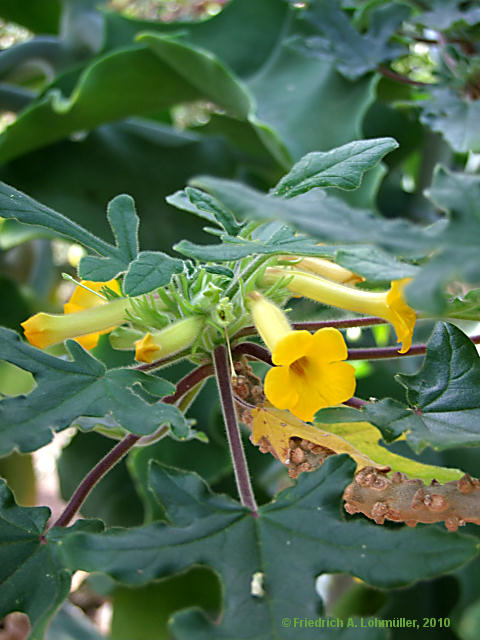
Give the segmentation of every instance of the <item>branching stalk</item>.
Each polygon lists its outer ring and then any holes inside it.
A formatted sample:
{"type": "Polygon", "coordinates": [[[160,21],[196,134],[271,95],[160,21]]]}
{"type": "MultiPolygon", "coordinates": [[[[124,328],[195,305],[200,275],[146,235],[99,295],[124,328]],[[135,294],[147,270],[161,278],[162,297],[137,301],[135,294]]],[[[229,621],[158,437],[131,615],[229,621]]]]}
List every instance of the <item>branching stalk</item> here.
{"type": "Polygon", "coordinates": [[[53,526],[62,527],[67,526],[81,506],[89,493],[97,483],[126,453],[141,437],[133,434],[128,434],[125,438],[118,443],[108,454],[97,463],[85,477],[77,488],[67,504],[64,510],[53,526]]]}
{"type": "MultiPolygon", "coordinates": [[[[53,526],[63,527],[67,526],[79,509],[92,489],[105,474],[122,459],[127,452],[142,438],[134,434],[128,434],[103,458],[97,463],[83,479],[68,502],[64,510],[53,526]]],[[[164,397],[162,401],[168,404],[176,404],[182,397],[203,380],[213,374],[213,366],[210,364],[206,364],[195,369],[185,376],[177,385],[175,393],[170,396],[164,397]]],[[[162,426],[159,431],[167,428],[162,426]]],[[[157,433],[157,437],[160,437],[161,433],[157,433]]]]}

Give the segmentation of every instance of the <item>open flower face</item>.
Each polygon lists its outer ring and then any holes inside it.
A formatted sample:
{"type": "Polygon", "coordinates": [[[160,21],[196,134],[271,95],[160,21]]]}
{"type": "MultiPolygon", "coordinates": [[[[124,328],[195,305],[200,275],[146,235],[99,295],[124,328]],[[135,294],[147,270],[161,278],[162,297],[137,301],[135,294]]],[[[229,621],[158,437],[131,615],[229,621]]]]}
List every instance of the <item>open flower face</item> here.
{"type": "Polygon", "coordinates": [[[291,331],[279,340],[272,354],[272,360],[276,366],[269,370],[265,379],[265,393],[268,400],[278,409],[287,409],[294,415],[304,421],[312,421],[316,412],[320,409],[342,403],[354,395],[355,387],[354,366],[342,361],[347,358],[347,349],[342,334],[335,328],[323,328],[312,335],[307,331],[291,331]]]}

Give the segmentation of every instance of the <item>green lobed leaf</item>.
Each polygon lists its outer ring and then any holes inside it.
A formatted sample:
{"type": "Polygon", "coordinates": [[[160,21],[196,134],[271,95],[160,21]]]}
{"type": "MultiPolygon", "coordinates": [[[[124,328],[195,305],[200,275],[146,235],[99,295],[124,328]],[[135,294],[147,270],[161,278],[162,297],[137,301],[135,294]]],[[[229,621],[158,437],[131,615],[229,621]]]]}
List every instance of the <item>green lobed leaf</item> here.
{"type": "MultiPolygon", "coordinates": [[[[103,52],[83,68],[70,95],[61,83],[54,85],[22,112],[17,119],[0,137],[0,162],[6,162],[24,153],[62,139],[78,131],[90,130],[103,124],[136,115],[149,115],[169,108],[177,104],[201,99],[213,102],[235,117],[247,122],[265,138],[273,154],[282,158],[283,163],[287,162],[282,144],[269,126],[258,122],[253,115],[253,104],[250,94],[239,79],[231,73],[219,58],[203,46],[181,40],[184,34],[179,32],[177,26],[177,33],[134,33],[139,44],[127,43],[119,48],[103,52]]],[[[142,21],[143,31],[154,28],[154,23],[142,21]]]]}
{"type": "Polygon", "coordinates": [[[480,8],[475,6],[475,3],[465,3],[460,0],[450,0],[446,3],[445,0],[428,0],[425,4],[426,11],[420,12],[415,17],[415,21],[432,29],[436,29],[441,31],[449,29],[455,25],[459,27],[458,23],[463,23],[471,25],[480,22],[480,8]]]}
{"type": "Polygon", "coordinates": [[[304,28],[294,9],[285,0],[233,0],[217,15],[197,23],[184,22],[160,25],[106,13],[108,46],[126,46],[142,31],[159,29],[163,32],[181,31],[183,43],[212,52],[244,81],[257,106],[250,109],[248,118],[243,122],[226,114],[214,115],[204,129],[205,133],[222,133],[238,148],[276,160],[284,168],[289,168],[292,156],[296,160],[309,151],[330,148],[359,137],[364,114],[374,99],[375,78],[367,78],[355,83],[348,82],[333,69],[329,62],[308,58],[288,46],[288,36],[303,32],[304,28]],[[304,123],[311,118],[311,113],[315,113],[319,123],[328,122],[328,126],[305,127],[304,123]]]}
{"type": "MultiPolygon", "coordinates": [[[[153,464],[150,478],[152,490],[166,510],[170,523],[159,522],[128,530],[114,529],[104,534],[71,534],[62,546],[66,563],[72,570],[79,568],[104,572],[125,584],[138,585],[182,571],[195,564],[208,565],[220,574],[224,587],[224,611],[221,620],[213,623],[196,608],[182,612],[173,617],[172,631],[177,640],[188,640],[194,636],[198,640],[229,637],[268,640],[275,638],[298,638],[298,628],[281,626],[283,618],[319,617],[319,603],[314,590],[315,577],[321,572],[348,572],[374,585],[384,588],[402,585],[448,571],[470,559],[477,551],[476,539],[456,533],[452,534],[435,527],[419,527],[414,531],[406,527],[385,528],[376,526],[362,517],[348,517],[340,507],[341,497],[356,465],[347,456],[336,456],[328,459],[318,471],[302,475],[296,485],[285,490],[270,503],[261,507],[256,518],[231,498],[212,494],[197,475],[153,464]],[[256,578],[264,592],[252,596],[252,581],[256,578]]],[[[301,637],[341,638],[345,629],[304,629],[301,637]]]]}
{"type": "Polygon", "coordinates": [[[417,257],[425,255],[436,245],[436,238],[442,226],[437,223],[425,228],[402,219],[388,219],[382,218],[367,210],[353,208],[335,196],[327,195],[319,188],[289,199],[269,196],[252,188],[234,181],[205,176],[199,176],[191,180],[192,185],[207,192],[221,202],[228,210],[241,219],[260,218],[266,219],[270,218],[283,220],[292,224],[323,242],[339,242],[343,245],[359,243],[370,245],[374,244],[390,252],[407,257],[417,257]]]}
{"type": "Polygon", "coordinates": [[[371,25],[365,34],[359,33],[337,0],[313,0],[305,13],[305,19],[317,29],[320,35],[308,37],[303,43],[295,41],[295,45],[311,55],[333,61],[338,70],[349,79],[356,79],[369,71],[375,70],[379,63],[396,58],[407,51],[403,45],[389,42],[393,34],[410,13],[410,8],[403,4],[394,2],[378,7],[370,12],[371,25]]]}
{"type": "Polygon", "coordinates": [[[282,226],[289,231],[287,235],[279,239],[273,238],[248,240],[240,237],[233,237],[226,235],[221,236],[223,244],[199,245],[184,239],[174,246],[175,250],[189,257],[203,261],[228,261],[237,260],[250,255],[274,255],[282,254],[331,256],[335,251],[336,247],[320,246],[313,240],[305,236],[296,234],[288,227],[282,226]]]}
{"type": "Polygon", "coordinates": [[[407,300],[415,308],[433,314],[443,313],[446,309],[446,297],[444,292],[447,285],[454,280],[460,280],[474,284],[480,280],[480,263],[478,259],[478,248],[480,241],[480,177],[476,175],[451,172],[439,166],[435,172],[431,188],[426,192],[429,199],[440,209],[448,213],[445,226],[436,237],[437,241],[437,249],[432,257],[422,268],[419,274],[406,290],[407,300]]]}
{"type": "Polygon", "coordinates": [[[352,83],[336,72],[330,61],[311,58],[289,46],[289,36],[302,31],[302,27],[290,16],[285,22],[283,36],[279,37],[270,59],[248,82],[248,87],[254,96],[257,106],[255,123],[264,123],[268,128],[257,127],[258,133],[266,146],[281,165],[288,169],[290,165],[289,159],[298,160],[308,152],[330,149],[359,138],[365,113],[374,101],[376,80],[374,76],[362,78],[352,83]],[[282,151],[281,144],[287,148],[287,155],[282,151]],[[281,142],[271,135],[272,129],[281,142]]]}
{"type": "MultiPolygon", "coordinates": [[[[156,268],[148,269],[148,261],[152,262],[151,252],[138,256],[138,231],[139,219],[136,213],[133,198],[125,194],[118,195],[110,201],[107,207],[107,217],[117,246],[107,243],[59,213],[7,185],[0,183],[0,215],[5,218],[14,218],[23,223],[45,227],[100,254],[86,256],[80,261],[79,274],[82,279],[96,281],[108,281],[128,269],[131,262],[133,273],[129,279],[129,283],[133,280],[133,285],[129,284],[133,290],[142,289],[137,279],[156,268]]],[[[169,257],[171,268],[180,266],[181,261],[169,257]]],[[[149,281],[161,280],[160,275],[155,276],[151,272],[149,281]]],[[[158,271],[161,262],[165,263],[166,254],[158,254],[162,257],[157,267],[158,271]]],[[[142,292],[152,290],[153,287],[142,292]]]]}
{"type": "Polygon", "coordinates": [[[198,204],[194,204],[190,196],[193,191],[197,191],[200,193],[204,193],[199,190],[188,187],[166,197],[166,201],[171,205],[178,209],[186,211],[206,220],[211,223],[217,224],[217,219],[211,210],[217,207],[217,201],[205,194],[203,194],[210,198],[207,203],[209,204],[208,208],[201,208],[198,204]]]}
{"type": "Polygon", "coordinates": [[[80,262],[78,271],[81,278],[94,281],[107,281],[114,278],[127,269],[130,263],[136,259],[138,252],[138,233],[139,219],[136,213],[133,198],[125,194],[121,194],[112,199],[107,205],[107,218],[116,242],[116,255],[112,257],[84,256],[80,262]]]}
{"type": "Polygon", "coordinates": [[[99,522],[78,522],[69,530],[54,530],[42,539],[50,512],[47,507],[20,507],[15,504],[13,496],[4,481],[0,479],[0,537],[2,541],[0,548],[0,580],[2,597],[0,599],[0,619],[12,611],[20,611],[26,613],[29,617],[31,625],[29,640],[42,640],[47,624],[69,592],[71,573],[62,561],[59,552],[59,543],[62,537],[69,532],[83,530],[98,531],[103,527],[99,522]]]}
{"type": "MultiPolygon", "coordinates": [[[[201,225],[191,216],[182,212],[175,212],[175,225],[170,222],[171,208],[163,201],[168,194],[184,186],[191,176],[201,171],[229,177],[241,169],[235,152],[221,139],[203,139],[195,133],[176,130],[162,123],[143,120],[129,120],[101,127],[82,140],[64,141],[25,156],[0,169],[0,178],[60,212],[68,212],[69,217],[106,240],[112,238],[106,217],[102,213],[113,194],[128,193],[134,197],[138,211],[141,212],[140,243],[143,249],[169,251],[173,243],[179,240],[181,232],[192,240],[199,239],[201,225]]],[[[30,231],[39,229],[8,220],[30,231]]]]}
{"type": "Polygon", "coordinates": [[[173,258],[162,252],[145,251],[140,253],[136,259],[131,263],[123,283],[125,295],[136,296],[152,291],[157,288],[168,284],[174,274],[182,273],[184,266],[183,260],[173,258]]]}
{"type": "Polygon", "coordinates": [[[224,229],[227,234],[234,236],[239,233],[246,223],[239,224],[235,219],[234,215],[219,202],[214,198],[198,189],[187,187],[184,191],[195,209],[209,214],[213,214],[214,221],[224,229]]]}
{"type": "Polygon", "coordinates": [[[106,10],[102,11],[106,21],[106,47],[110,49],[128,45],[134,40],[137,34],[148,30],[168,33],[181,31],[183,38],[194,45],[211,51],[222,60],[242,78],[252,76],[266,63],[278,44],[278,35],[284,27],[284,23],[291,13],[291,6],[280,0],[264,0],[260,3],[256,0],[232,0],[218,14],[204,17],[201,21],[184,21],[169,23],[148,21],[106,10]]]}
{"type": "MultiPolygon", "coordinates": [[[[480,152],[480,105],[479,101],[462,97],[447,87],[440,87],[430,89],[431,98],[420,102],[422,109],[420,119],[423,124],[442,135],[454,151],[464,153],[469,151],[480,152]]],[[[478,10],[480,21],[480,8],[478,10]]]]}
{"type": "Polygon", "coordinates": [[[392,138],[379,138],[368,140],[361,140],[352,142],[326,152],[313,152],[306,155],[294,165],[272,190],[273,195],[290,198],[316,187],[334,187],[349,190],[359,188],[364,173],[377,165],[386,154],[398,147],[398,143],[392,138]]]}
{"type": "Polygon", "coordinates": [[[202,97],[192,85],[184,80],[145,45],[133,45],[95,58],[83,71],[70,97],[65,97],[57,87],[48,91],[21,113],[17,120],[0,135],[0,162],[6,162],[25,153],[64,138],[76,131],[92,129],[104,123],[119,120],[132,115],[139,115],[159,111],[179,102],[193,100],[202,97]]]}
{"type": "Polygon", "coordinates": [[[117,249],[96,236],[68,218],[10,186],[4,183],[0,183],[0,216],[8,219],[12,218],[30,225],[36,225],[49,229],[66,238],[82,245],[98,253],[115,259],[118,253],[117,249]]]}
{"type": "Polygon", "coordinates": [[[83,68],[73,89],[59,82],[30,105],[0,137],[0,163],[80,131],[88,131],[100,125],[130,116],[156,113],[177,104],[201,99],[214,102],[227,111],[226,117],[234,129],[239,117],[247,136],[256,138],[271,159],[288,169],[292,158],[297,159],[309,151],[333,147],[359,137],[364,113],[374,100],[374,77],[354,83],[348,82],[332,69],[328,62],[308,58],[285,45],[288,35],[302,30],[293,10],[282,0],[263,0],[262,7],[250,0],[241,0],[214,17],[199,24],[162,24],[158,27],[152,22],[130,20],[107,13],[107,45],[103,52],[83,68]],[[322,122],[330,122],[328,127],[321,126],[307,129],[302,126],[313,110],[322,122]],[[246,88],[240,78],[233,75],[225,65],[229,65],[247,80],[246,88]],[[120,36],[111,38],[113,29],[119,29],[120,36]],[[132,45],[135,37],[141,44],[132,45]],[[116,40],[118,48],[110,48],[116,40]],[[217,29],[229,29],[219,34],[217,29]]]}
{"type": "Polygon", "coordinates": [[[2,358],[34,374],[37,385],[29,394],[3,399],[0,403],[0,456],[8,453],[15,448],[23,452],[35,450],[48,443],[52,437],[52,432],[66,428],[79,416],[103,416],[111,413],[114,419],[126,430],[139,435],[151,434],[162,424],[169,423],[177,437],[188,437],[189,429],[181,412],[175,407],[158,402],[158,398],[173,392],[173,386],[168,382],[146,373],[127,368],[109,370],[74,341],[66,341],[73,359],[70,361],[52,356],[21,341],[17,333],[0,327],[0,339],[2,358]],[[145,392],[149,401],[145,400],[145,392]]]}
{"type": "Polygon", "coordinates": [[[419,271],[419,267],[403,261],[399,260],[378,248],[358,246],[338,250],[335,255],[335,261],[342,266],[352,271],[361,275],[371,283],[389,282],[393,280],[405,278],[411,278],[417,275],[419,271]]]}
{"type": "Polygon", "coordinates": [[[397,375],[397,380],[407,389],[407,402],[415,411],[416,420],[411,422],[407,439],[418,451],[428,445],[438,449],[445,449],[457,446],[480,446],[480,360],[475,346],[465,334],[453,325],[446,323],[437,323],[428,344],[424,363],[420,371],[413,375],[401,374],[397,375]]]}
{"type": "MultiPolygon", "coordinates": [[[[386,442],[390,442],[405,434],[411,448],[419,454],[427,445],[437,450],[469,446],[480,446],[480,362],[475,346],[465,334],[453,325],[443,322],[437,323],[427,346],[427,351],[422,368],[416,374],[399,374],[395,377],[407,390],[407,404],[388,398],[365,405],[361,412],[365,419],[379,428],[386,442]]],[[[338,410],[327,410],[317,413],[317,421],[328,422],[330,413],[332,421],[358,422],[358,411],[342,408],[338,410]]]]}

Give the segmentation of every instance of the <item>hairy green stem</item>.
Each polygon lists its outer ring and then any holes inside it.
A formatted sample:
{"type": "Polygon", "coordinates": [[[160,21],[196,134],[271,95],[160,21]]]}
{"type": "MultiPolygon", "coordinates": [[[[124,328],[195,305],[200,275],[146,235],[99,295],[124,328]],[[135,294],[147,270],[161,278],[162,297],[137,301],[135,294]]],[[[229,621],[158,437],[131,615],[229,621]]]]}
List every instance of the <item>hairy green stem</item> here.
{"type": "Polygon", "coordinates": [[[269,256],[262,255],[258,256],[236,277],[225,291],[224,294],[225,297],[232,297],[236,292],[239,287],[239,283],[241,280],[245,281],[265,262],[269,259],[269,256]]]}

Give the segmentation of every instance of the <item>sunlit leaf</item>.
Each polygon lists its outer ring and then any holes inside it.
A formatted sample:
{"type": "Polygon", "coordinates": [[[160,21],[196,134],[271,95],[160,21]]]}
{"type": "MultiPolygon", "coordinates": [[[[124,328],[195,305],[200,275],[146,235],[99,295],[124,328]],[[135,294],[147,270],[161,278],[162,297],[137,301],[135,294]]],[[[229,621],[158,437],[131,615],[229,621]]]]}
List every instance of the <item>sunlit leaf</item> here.
{"type": "Polygon", "coordinates": [[[397,147],[398,143],[391,138],[381,138],[370,140],[363,140],[352,142],[327,152],[311,152],[298,161],[273,189],[273,195],[289,198],[298,195],[316,187],[334,187],[349,190],[358,188],[360,184],[364,173],[378,164],[383,156],[397,147]]]}

